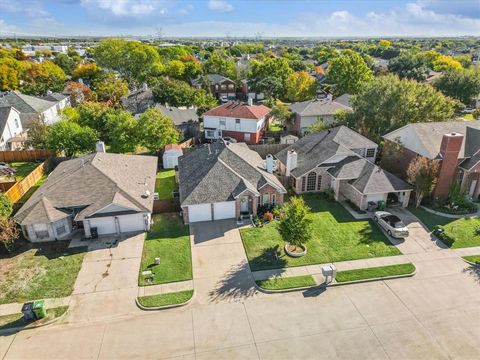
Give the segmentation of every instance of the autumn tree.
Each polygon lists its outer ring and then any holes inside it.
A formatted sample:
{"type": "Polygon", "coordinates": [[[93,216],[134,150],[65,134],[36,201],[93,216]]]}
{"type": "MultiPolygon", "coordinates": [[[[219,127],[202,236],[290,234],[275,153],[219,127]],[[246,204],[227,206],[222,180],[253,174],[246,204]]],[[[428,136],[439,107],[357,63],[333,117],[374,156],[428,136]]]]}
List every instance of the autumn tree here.
{"type": "Polygon", "coordinates": [[[439,166],[438,162],[431,161],[425,157],[419,156],[412,161],[409,166],[407,170],[407,178],[409,182],[413,185],[415,193],[416,207],[418,207],[422,201],[424,197],[431,194],[436,184],[438,174],[439,166]]]}
{"type": "Polygon", "coordinates": [[[346,93],[351,94],[358,94],[367,84],[373,80],[373,73],[363,58],[359,54],[352,50],[344,50],[340,55],[330,60],[330,65],[327,70],[327,82],[334,85],[334,93],[336,97],[346,93]]]}
{"type": "Polygon", "coordinates": [[[128,91],[128,85],[124,80],[113,73],[109,72],[103,74],[93,82],[92,87],[97,95],[97,99],[106,103],[111,106],[116,106],[119,104],[121,97],[127,95],[128,91]]]}
{"type": "Polygon", "coordinates": [[[70,95],[70,101],[72,106],[76,106],[84,102],[89,102],[97,100],[97,96],[89,87],[84,84],[77,82],[71,81],[66,84],[65,93],[70,95]]]}
{"type": "Polygon", "coordinates": [[[8,252],[12,251],[15,245],[15,241],[18,240],[20,233],[19,229],[17,225],[13,219],[3,215],[0,215],[0,242],[8,252]]]}
{"type": "Polygon", "coordinates": [[[45,95],[48,90],[56,92],[60,92],[63,91],[65,85],[66,75],[62,69],[51,61],[45,61],[39,64],[35,63],[30,64],[22,74],[21,79],[22,80],[21,91],[26,94],[39,96],[45,95]]]}
{"type": "Polygon", "coordinates": [[[172,120],[164,115],[157,109],[153,108],[149,108],[142,114],[138,117],[138,131],[137,133],[140,140],[140,144],[149,150],[155,152],[169,144],[173,143],[177,143],[180,137],[179,133],[175,128],[172,120]]]}
{"type": "Polygon", "coordinates": [[[75,80],[82,80],[85,84],[90,85],[94,82],[100,77],[101,73],[100,69],[96,63],[82,63],[77,65],[73,72],[72,77],[75,80]]]}
{"type": "Polygon", "coordinates": [[[304,101],[313,98],[316,94],[318,87],[318,83],[315,78],[311,77],[306,71],[302,71],[293,73],[289,76],[286,89],[287,89],[286,97],[292,101],[304,101]]]}
{"type": "Polygon", "coordinates": [[[17,73],[16,69],[5,64],[0,64],[0,91],[4,91],[13,90],[17,89],[19,85],[18,73],[17,73]]]}

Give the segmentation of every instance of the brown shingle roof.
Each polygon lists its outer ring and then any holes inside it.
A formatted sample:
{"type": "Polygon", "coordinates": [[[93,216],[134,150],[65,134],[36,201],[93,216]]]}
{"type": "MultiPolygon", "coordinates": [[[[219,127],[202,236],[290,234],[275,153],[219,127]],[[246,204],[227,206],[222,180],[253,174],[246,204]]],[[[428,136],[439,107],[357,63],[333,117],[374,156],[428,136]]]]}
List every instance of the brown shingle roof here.
{"type": "Polygon", "coordinates": [[[266,116],[271,110],[271,109],[264,105],[248,105],[248,104],[231,101],[210,110],[203,114],[205,116],[216,116],[238,118],[254,119],[257,120],[262,118],[266,116]]]}

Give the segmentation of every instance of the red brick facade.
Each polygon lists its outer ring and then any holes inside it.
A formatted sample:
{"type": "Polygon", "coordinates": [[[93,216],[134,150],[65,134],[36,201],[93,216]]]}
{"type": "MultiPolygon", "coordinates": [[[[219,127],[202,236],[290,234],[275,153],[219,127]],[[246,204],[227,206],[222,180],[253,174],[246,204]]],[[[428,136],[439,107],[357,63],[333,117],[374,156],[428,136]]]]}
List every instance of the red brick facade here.
{"type": "Polygon", "coordinates": [[[259,142],[262,138],[265,131],[265,127],[255,133],[248,133],[232,131],[222,130],[222,137],[230,137],[235,139],[239,142],[244,142],[251,145],[258,144],[259,142]],[[250,140],[246,140],[246,134],[250,136],[250,140]]]}
{"type": "Polygon", "coordinates": [[[434,198],[445,199],[448,197],[449,188],[456,178],[457,166],[459,161],[458,158],[463,143],[464,137],[462,134],[457,134],[453,133],[444,135],[441,144],[440,153],[443,158],[440,165],[440,168],[436,186],[433,194],[434,198]]]}

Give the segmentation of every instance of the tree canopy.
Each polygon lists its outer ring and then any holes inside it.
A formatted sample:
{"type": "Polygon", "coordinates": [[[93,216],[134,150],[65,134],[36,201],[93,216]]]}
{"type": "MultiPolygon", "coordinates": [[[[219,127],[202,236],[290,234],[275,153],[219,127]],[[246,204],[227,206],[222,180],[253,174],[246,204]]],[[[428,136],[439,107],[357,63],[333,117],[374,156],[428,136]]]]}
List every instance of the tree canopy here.
{"type": "Polygon", "coordinates": [[[434,86],[444,94],[453,98],[457,99],[468,106],[480,93],[480,71],[477,69],[463,69],[461,70],[448,70],[438,79],[434,82],[434,86]]]}
{"type": "Polygon", "coordinates": [[[169,144],[173,143],[177,143],[180,137],[179,133],[175,128],[172,120],[164,115],[157,109],[153,108],[149,108],[142,114],[138,117],[138,135],[140,142],[140,144],[149,150],[155,152],[169,144]]]}
{"type": "Polygon", "coordinates": [[[81,126],[77,123],[73,121],[62,120],[52,125],[49,130],[47,140],[49,148],[59,152],[64,152],[67,157],[91,152],[95,150],[95,144],[98,138],[98,135],[96,131],[86,126],[81,126]]]}
{"type": "Polygon", "coordinates": [[[288,79],[287,88],[286,86],[287,92],[286,97],[292,101],[304,101],[313,98],[316,94],[318,87],[318,83],[315,78],[311,77],[306,71],[300,71],[291,74],[288,79]]]}

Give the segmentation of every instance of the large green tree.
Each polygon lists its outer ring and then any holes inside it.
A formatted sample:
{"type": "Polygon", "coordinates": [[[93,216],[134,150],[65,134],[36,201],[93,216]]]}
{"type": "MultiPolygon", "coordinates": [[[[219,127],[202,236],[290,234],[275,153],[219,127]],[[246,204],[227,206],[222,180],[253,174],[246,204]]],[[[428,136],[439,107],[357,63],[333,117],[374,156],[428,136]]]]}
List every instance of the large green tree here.
{"type": "Polygon", "coordinates": [[[177,143],[180,137],[179,133],[175,128],[172,120],[164,115],[157,109],[153,108],[148,108],[138,119],[138,136],[140,140],[140,144],[149,150],[155,152],[172,143],[177,143]]]}
{"type": "Polygon", "coordinates": [[[429,69],[422,60],[417,57],[416,55],[410,52],[406,52],[397,57],[390,60],[388,66],[388,70],[402,78],[414,79],[418,81],[424,81],[429,73],[429,69]]]}
{"type": "Polygon", "coordinates": [[[334,85],[334,95],[339,96],[346,93],[351,94],[358,94],[373,78],[373,73],[365,61],[363,57],[353,50],[343,50],[339,56],[335,57],[330,60],[330,65],[327,70],[327,82],[334,85]]]}
{"type": "Polygon", "coordinates": [[[464,70],[451,70],[447,71],[438,79],[434,82],[434,86],[439,90],[446,95],[459,100],[463,103],[469,105],[480,93],[480,71],[477,69],[474,70],[466,69],[464,70]]]}
{"type": "Polygon", "coordinates": [[[122,111],[117,114],[108,114],[106,122],[106,127],[109,132],[111,151],[121,153],[134,152],[139,142],[137,122],[129,112],[125,111],[122,111]]]}
{"type": "Polygon", "coordinates": [[[294,101],[303,101],[308,100],[315,97],[318,87],[318,83],[315,78],[311,77],[306,71],[300,71],[292,74],[289,77],[287,85],[287,92],[286,96],[289,100],[294,101]]]}
{"type": "Polygon", "coordinates": [[[81,126],[77,123],[72,121],[62,120],[52,125],[49,132],[47,141],[49,148],[59,152],[64,152],[65,156],[69,157],[90,152],[95,150],[95,145],[98,135],[96,131],[86,126],[81,126]]]}
{"type": "Polygon", "coordinates": [[[74,108],[68,108],[63,111],[63,117],[67,120],[73,121],[84,127],[88,127],[95,130],[99,135],[102,140],[108,143],[110,139],[109,136],[109,131],[106,126],[108,115],[115,114],[115,110],[103,103],[91,102],[85,102],[74,108]]]}
{"type": "Polygon", "coordinates": [[[115,73],[110,72],[102,74],[92,85],[93,90],[94,90],[98,97],[98,100],[105,102],[109,105],[114,106],[118,106],[120,102],[121,97],[125,96],[128,92],[128,84],[122,78],[118,77],[115,73]]]}
{"type": "Polygon", "coordinates": [[[293,71],[290,67],[287,59],[283,58],[268,58],[263,61],[252,60],[249,75],[250,81],[249,83],[252,89],[258,93],[264,93],[267,97],[278,98],[284,98],[287,93],[287,86],[289,78],[293,71]]]}
{"type": "Polygon", "coordinates": [[[434,121],[445,121],[452,118],[456,104],[454,100],[445,96],[428,84],[419,83],[414,80],[400,79],[396,76],[390,75],[377,78],[366,86],[361,93],[353,97],[351,101],[355,112],[349,116],[354,120],[350,123],[371,139],[377,142],[381,141],[381,136],[407,124],[412,123],[434,121]]]}
{"type": "Polygon", "coordinates": [[[233,80],[237,80],[237,75],[235,62],[232,61],[225,58],[218,53],[214,53],[214,54],[210,56],[204,64],[204,71],[208,74],[218,74],[229,78],[233,80]]]}
{"type": "Polygon", "coordinates": [[[66,75],[62,68],[50,61],[45,61],[39,64],[31,63],[22,73],[21,78],[22,82],[21,89],[22,92],[30,95],[45,95],[48,90],[56,92],[60,92],[63,91],[65,85],[66,75]]]}

